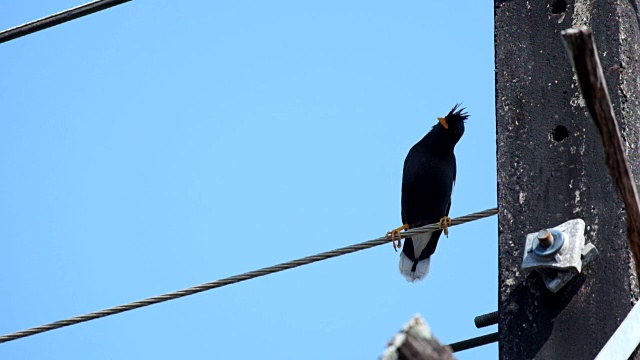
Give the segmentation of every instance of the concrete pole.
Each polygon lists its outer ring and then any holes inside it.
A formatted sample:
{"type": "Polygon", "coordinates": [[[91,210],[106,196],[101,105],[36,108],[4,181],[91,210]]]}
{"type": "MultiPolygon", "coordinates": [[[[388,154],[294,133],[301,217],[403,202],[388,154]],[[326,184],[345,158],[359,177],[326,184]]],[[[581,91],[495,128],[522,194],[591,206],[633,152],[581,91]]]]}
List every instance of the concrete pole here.
{"type": "MultiPolygon", "coordinates": [[[[496,99],[499,224],[499,303],[500,359],[594,359],[638,299],[638,284],[627,240],[624,208],[605,163],[601,140],[595,125],[586,112],[574,75],[560,36],[560,31],[580,24],[592,28],[608,85],[612,103],[624,137],[626,154],[636,179],[640,179],[640,41],[638,6],[634,0],[550,0],[546,1],[495,0],[496,99]],[[520,269],[526,234],[557,225],[573,218],[582,218],[587,223],[586,240],[596,245],[601,255],[557,294],[549,293],[538,274],[525,275],[520,269]]],[[[640,359],[637,351],[632,359],[640,359]]]]}

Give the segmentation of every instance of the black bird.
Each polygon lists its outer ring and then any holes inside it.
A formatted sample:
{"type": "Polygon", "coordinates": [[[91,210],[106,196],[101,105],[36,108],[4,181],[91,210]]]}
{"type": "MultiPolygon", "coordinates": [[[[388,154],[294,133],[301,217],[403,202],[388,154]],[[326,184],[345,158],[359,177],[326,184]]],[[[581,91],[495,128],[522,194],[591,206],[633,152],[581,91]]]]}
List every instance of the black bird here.
{"type": "Polygon", "coordinates": [[[430,257],[435,251],[439,238],[444,230],[446,236],[451,220],[448,216],[451,204],[451,197],[456,177],[456,159],[454,153],[454,148],[463,135],[465,128],[464,122],[470,116],[456,104],[452,110],[443,118],[438,118],[438,123],[417,143],[410,150],[405,160],[403,172],[401,206],[402,226],[387,233],[396,247],[395,238],[400,246],[400,230],[415,228],[434,223],[439,223],[441,230],[423,234],[406,239],[400,257],[399,267],[402,274],[408,281],[412,282],[423,279],[428,273],[430,265],[430,257]]]}

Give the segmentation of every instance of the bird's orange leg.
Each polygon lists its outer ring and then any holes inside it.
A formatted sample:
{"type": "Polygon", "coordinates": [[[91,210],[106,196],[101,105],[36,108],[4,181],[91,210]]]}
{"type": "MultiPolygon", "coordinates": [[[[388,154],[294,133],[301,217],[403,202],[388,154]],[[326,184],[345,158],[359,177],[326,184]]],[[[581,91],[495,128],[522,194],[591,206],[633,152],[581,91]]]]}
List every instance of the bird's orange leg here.
{"type": "Polygon", "coordinates": [[[401,236],[400,232],[403,230],[408,229],[409,225],[405,224],[404,225],[386,233],[386,237],[391,240],[392,244],[393,244],[394,250],[396,250],[402,246],[401,240],[401,236]],[[396,242],[396,236],[397,238],[397,245],[396,242]]]}
{"type": "Polygon", "coordinates": [[[451,226],[452,222],[451,218],[447,217],[449,216],[443,216],[439,221],[439,225],[438,223],[439,228],[443,230],[444,234],[448,237],[448,227],[451,226]]]}

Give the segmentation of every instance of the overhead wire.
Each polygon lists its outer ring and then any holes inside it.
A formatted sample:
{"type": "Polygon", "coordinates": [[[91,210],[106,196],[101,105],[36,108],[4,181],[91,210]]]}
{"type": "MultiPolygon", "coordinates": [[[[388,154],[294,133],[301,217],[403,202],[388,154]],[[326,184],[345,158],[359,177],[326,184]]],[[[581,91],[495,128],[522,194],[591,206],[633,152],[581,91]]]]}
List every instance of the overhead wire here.
{"type": "Polygon", "coordinates": [[[6,30],[0,31],[0,43],[4,43],[60,24],[88,15],[125,3],[132,0],[97,0],[77,6],[73,8],[50,15],[6,30]]]}
{"type": "MultiPolygon", "coordinates": [[[[256,270],[168,293],[78,316],[50,323],[1,336],[0,343],[4,343],[26,337],[53,330],[105,317],[179,298],[236,283],[317,262],[378,246],[390,242],[390,238],[384,237],[375,239],[329,251],[256,270]]],[[[497,208],[493,208],[452,219],[450,226],[454,226],[488,217],[497,214],[497,208]]],[[[438,223],[407,230],[401,233],[401,237],[405,238],[424,233],[432,232],[440,229],[438,223]]]]}

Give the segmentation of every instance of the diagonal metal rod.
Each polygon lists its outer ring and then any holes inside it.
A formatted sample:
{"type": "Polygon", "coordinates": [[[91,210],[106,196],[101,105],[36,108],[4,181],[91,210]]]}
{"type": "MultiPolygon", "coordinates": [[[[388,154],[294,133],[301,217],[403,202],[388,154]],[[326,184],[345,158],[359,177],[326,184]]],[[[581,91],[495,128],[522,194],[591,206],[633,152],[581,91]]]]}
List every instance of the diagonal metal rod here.
{"type": "Polygon", "coordinates": [[[637,302],[615,332],[602,349],[595,359],[595,360],[618,359],[629,359],[640,343],[640,302],[637,302]]]}
{"type": "MultiPolygon", "coordinates": [[[[132,310],[198,293],[247,280],[328,259],[389,243],[389,238],[381,237],[376,239],[295,260],[234,276],[177,291],[149,298],[71,318],[0,336],[0,343],[2,343],[37,334],[72,325],[132,310]]],[[[497,208],[493,208],[452,219],[452,226],[481,219],[497,214],[497,208]]],[[[432,224],[408,230],[402,233],[402,238],[440,230],[438,224],[432,224]]]]}
{"type": "Polygon", "coordinates": [[[497,332],[488,334],[472,338],[449,344],[450,345],[446,345],[452,348],[452,352],[458,352],[485,345],[495,342],[499,342],[499,333],[497,332]]]}
{"type": "Polygon", "coordinates": [[[132,0],[96,0],[58,13],[11,28],[0,32],[0,43],[6,42],[61,24],[99,11],[122,4],[132,0]]]}
{"type": "Polygon", "coordinates": [[[614,180],[625,206],[627,229],[627,236],[630,249],[635,261],[636,276],[640,277],[640,201],[636,184],[626,153],[623,138],[610,99],[606,82],[591,29],[583,26],[581,27],[568,29],[561,32],[569,56],[586,106],[599,131],[606,156],[606,163],[614,180]]]}

